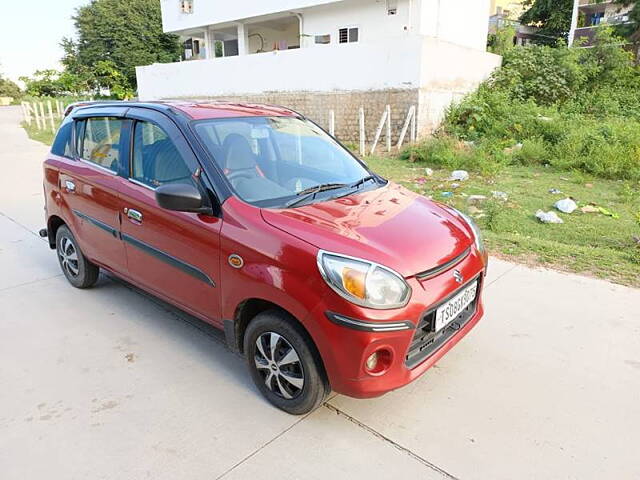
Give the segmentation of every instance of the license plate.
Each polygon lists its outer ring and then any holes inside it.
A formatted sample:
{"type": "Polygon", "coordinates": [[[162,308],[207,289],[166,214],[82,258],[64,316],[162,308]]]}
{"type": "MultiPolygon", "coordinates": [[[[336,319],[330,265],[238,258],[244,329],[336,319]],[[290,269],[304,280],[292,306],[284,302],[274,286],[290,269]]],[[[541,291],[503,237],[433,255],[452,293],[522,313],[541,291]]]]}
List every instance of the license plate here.
{"type": "Polygon", "coordinates": [[[435,319],[435,331],[438,332],[453,320],[469,305],[474,301],[477,291],[478,282],[476,281],[474,284],[467,287],[462,291],[437,309],[435,319]]]}

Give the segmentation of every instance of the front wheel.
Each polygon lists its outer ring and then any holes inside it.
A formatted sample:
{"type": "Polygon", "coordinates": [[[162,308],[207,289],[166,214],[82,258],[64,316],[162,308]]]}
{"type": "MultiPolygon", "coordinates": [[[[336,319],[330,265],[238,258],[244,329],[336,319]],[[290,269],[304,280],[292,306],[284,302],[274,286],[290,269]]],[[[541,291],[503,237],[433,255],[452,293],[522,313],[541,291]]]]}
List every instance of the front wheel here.
{"type": "Polygon", "coordinates": [[[252,379],[263,395],[275,406],[291,414],[302,415],[314,410],[322,404],[330,391],[324,370],[314,346],[306,333],[294,320],[284,313],[276,311],[267,311],[256,316],[250,323],[244,337],[244,350],[252,379]]]}
{"type": "Polygon", "coordinates": [[[99,268],[85,258],[77,243],[76,239],[68,228],[64,225],[59,227],[56,233],[56,250],[60,266],[67,280],[74,286],[78,288],[89,288],[95,284],[99,275],[99,268]]]}

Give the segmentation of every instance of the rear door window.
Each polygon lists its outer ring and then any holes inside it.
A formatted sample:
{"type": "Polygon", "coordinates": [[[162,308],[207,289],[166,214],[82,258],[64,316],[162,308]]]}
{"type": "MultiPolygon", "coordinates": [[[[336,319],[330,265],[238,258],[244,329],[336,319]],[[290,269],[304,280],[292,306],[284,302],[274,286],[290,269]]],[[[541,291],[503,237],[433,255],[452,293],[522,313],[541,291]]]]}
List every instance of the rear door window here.
{"type": "Polygon", "coordinates": [[[81,150],[81,158],[85,160],[115,172],[117,171],[120,154],[120,137],[123,123],[122,119],[110,117],[98,117],[86,119],[81,150]]]}

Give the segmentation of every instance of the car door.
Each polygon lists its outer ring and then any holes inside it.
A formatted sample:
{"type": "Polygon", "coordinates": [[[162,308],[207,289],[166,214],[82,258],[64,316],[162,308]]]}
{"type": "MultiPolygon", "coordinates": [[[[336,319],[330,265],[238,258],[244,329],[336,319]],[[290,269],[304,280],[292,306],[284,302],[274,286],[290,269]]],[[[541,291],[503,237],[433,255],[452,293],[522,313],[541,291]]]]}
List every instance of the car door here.
{"type": "Polygon", "coordinates": [[[127,115],[132,119],[128,175],[128,180],[123,182],[120,192],[123,207],[122,216],[121,235],[125,245],[129,273],[133,280],[190,312],[214,323],[220,319],[219,276],[219,236],[221,225],[220,218],[200,214],[172,211],[161,208],[157,203],[154,190],[159,186],[168,183],[195,183],[194,174],[199,168],[198,161],[185,138],[173,121],[160,112],[139,108],[130,110],[127,115]]]}
{"type": "Polygon", "coordinates": [[[68,208],[68,222],[83,252],[93,261],[110,270],[120,273],[126,271],[126,260],[124,247],[119,238],[120,221],[119,217],[120,207],[118,192],[123,146],[122,128],[124,123],[125,108],[94,109],[84,110],[80,115],[74,117],[75,159],[65,158],[59,165],[59,188],[62,199],[68,208]]]}

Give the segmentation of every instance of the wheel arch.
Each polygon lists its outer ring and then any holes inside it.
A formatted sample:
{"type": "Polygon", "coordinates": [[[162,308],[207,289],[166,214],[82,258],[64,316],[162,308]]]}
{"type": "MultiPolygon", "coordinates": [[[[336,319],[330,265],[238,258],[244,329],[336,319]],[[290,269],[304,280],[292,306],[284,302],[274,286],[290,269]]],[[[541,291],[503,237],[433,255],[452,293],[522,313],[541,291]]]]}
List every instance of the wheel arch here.
{"type": "Polygon", "coordinates": [[[51,215],[47,222],[47,234],[49,245],[51,249],[56,249],[56,235],[59,228],[63,225],[67,225],[65,221],[60,217],[56,215],[51,215]]]}
{"type": "Polygon", "coordinates": [[[238,352],[244,355],[244,336],[250,322],[259,314],[268,311],[276,311],[285,315],[291,319],[300,330],[309,342],[310,348],[315,356],[324,376],[328,383],[328,378],[325,365],[319,350],[311,334],[302,322],[294,315],[282,306],[271,301],[260,298],[250,298],[244,300],[237,305],[233,320],[224,320],[224,326],[225,336],[229,347],[238,352]]]}

